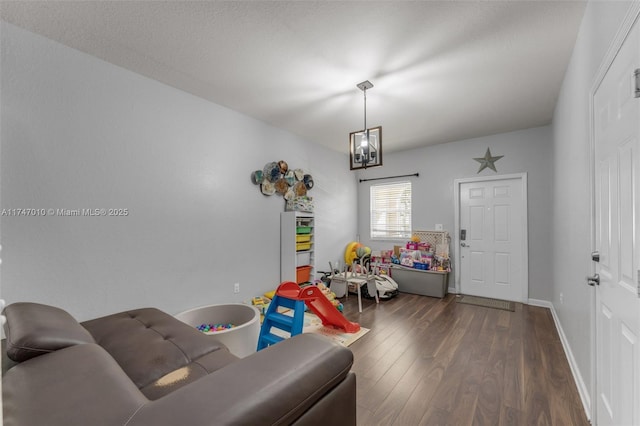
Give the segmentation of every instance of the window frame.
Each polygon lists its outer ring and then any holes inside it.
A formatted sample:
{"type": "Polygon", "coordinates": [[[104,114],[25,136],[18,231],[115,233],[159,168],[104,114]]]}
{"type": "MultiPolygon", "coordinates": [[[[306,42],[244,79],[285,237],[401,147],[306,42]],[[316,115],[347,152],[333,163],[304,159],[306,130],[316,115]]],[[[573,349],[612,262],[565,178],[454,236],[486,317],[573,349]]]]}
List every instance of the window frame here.
{"type": "MultiPolygon", "coordinates": [[[[412,182],[408,180],[404,181],[398,181],[385,183],[373,184],[370,186],[369,193],[369,236],[370,240],[383,241],[405,241],[411,237],[412,227],[413,191],[412,182]],[[409,218],[408,229],[404,229],[398,232],[406,231],[403,235],[395,237],[388,234],[391,232],[387,227],[385,230],[387,235],[379,236],[374,236],[374,201],[379,200],[379,197],[374,197],[374,192],[377,188],[384,187],[397,186],[401,185],[405,186],[398,191],[400,192],[409,190],[409,204],[408,209],[400,210],[395,210],[400,214],[408,212],[409,214],[409,218]]],[[[393,209],[387,209],[390,213],[393,209]]],[[[381,231],[377,230],[378,234],[381,231]]]]}

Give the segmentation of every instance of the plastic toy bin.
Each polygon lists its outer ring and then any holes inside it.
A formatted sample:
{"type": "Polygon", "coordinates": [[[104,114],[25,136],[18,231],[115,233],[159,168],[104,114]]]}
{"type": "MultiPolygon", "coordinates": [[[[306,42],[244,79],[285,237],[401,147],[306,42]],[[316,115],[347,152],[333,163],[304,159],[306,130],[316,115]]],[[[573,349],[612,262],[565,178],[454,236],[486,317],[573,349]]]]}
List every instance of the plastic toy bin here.
{"type": "Polygon", "coordinates": [[[310,234],[311,232],[311,227],[307,226],[300,226],[296,227],[296,233],[299,234],[310,234]]]}
{"type": "Polygon", "coordinates": [[[416,269],[394,264],[391,267],[391,276],[397,283],[399,292],[416,294],[440,298],[443,298],[448,292],[448,272],[416,269]]]}
{"type": "Polygon", "coordinates": [[[311,266],[301,266],[296,268],[296,280],[297,284],[305,283],[310,281],[310,278],[311,266]]]}
{"type": "Polygon", "coordinates": [[[194,308],[180,313],[174,316],[179,320],[195,328],[202,324],[232,324],[236,327],[220,331],[205,333],[224,344],[235,355],[242,358],[256,352],[259,333],[260,331],[260,312],[254,306],[243,304],[221,304],[219,305],[211,305],[194,308]]]}
{"type": "Polygon", "coordinates": [[[302,243],[296,243],[296,251],[299,251],[310,250],[311,246],[311,242],[304,242],[302,243]]]}

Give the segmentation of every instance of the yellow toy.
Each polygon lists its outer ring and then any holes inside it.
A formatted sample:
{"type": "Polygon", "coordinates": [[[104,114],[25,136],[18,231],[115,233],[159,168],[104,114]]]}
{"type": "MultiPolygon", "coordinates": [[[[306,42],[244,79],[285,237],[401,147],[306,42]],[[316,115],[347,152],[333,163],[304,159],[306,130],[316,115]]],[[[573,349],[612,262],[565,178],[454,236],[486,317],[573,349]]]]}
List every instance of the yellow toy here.
{"type": "Polygon", "coordinates": [[[258,296],[252,299],[252,304],[255,306],[263,306],[267,303],[265,301],[262,297],[258,296]]]}
{"type": "Polygon", "coordinates": [[[350,242],[347,246],[345,250],[344,259],[346,265],[351,265],[355,260],[360,258],[366,255],[370,255],[371,249],[365,246],[358,242],[350,242]]]}
{"type": "Polygon", "coordinates": [[[356,251],[359,247],[362,247],[362,244],[358,242],[351,242],[347,244],[344,255],[345,264],[347,265],[351,265],[356,258],[357,258],[356,251]]]}

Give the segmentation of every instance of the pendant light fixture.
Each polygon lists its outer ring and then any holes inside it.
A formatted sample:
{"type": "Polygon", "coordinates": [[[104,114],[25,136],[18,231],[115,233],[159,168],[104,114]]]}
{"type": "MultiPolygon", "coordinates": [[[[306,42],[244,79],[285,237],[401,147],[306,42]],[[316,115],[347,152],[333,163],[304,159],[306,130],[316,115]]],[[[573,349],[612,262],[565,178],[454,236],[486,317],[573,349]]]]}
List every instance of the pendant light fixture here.
{"type": "Polygon", "coordinates": [[[382,165],[382,130],[381,126],[371,128],[367,128],[366,115],[366,91],[372,88],[373,84],[367,80],[356,85],[364,93],[364,123],[363,130],[356,131],[349,134],[350,160],[350,170],[364,169],[382,165]]]}

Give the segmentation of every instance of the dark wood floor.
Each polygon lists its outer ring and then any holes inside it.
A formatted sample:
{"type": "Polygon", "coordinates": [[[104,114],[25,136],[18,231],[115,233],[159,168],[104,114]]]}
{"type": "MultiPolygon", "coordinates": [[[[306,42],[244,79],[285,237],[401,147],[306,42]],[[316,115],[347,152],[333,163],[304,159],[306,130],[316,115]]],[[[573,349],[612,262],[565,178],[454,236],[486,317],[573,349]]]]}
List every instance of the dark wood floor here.
{"type": "Polygon", "coordinates": [[[372,330],[350,346],[355,356],[354,370],[357,376],[358,425],[589,425],[549,309],[517,304],[516,312],[459,304],[454,294],[442,299],[400,293],[398,297],[375,305],[375,301],[363,300],[363,313],[358,313],[355,294],[343,300],[345,317],[372,330]]]}

